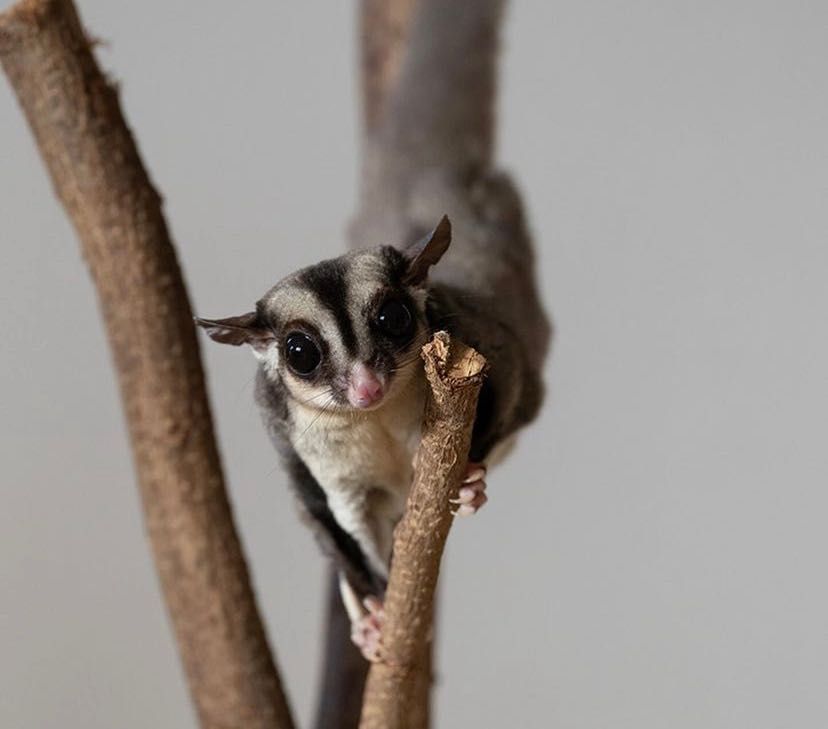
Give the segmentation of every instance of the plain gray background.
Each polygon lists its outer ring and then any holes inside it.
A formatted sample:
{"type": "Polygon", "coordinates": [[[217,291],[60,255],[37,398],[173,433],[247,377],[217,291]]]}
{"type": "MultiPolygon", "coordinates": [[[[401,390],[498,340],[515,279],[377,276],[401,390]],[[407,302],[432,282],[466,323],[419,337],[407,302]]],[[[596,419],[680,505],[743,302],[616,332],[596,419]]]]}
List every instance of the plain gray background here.
{"type": "MultiPolygon", "coordinates": [[[[506,22],[502,74],[500,158],[520,182],[541,253],[543,292],[558,324],[547,409],[509,462],[490,476],[491,504],[452,533],[443,580],[437,727],[769,729],[828,726],[828,590],[825,585],[828,370],[825,279],[828,272],[828,6],[823,2],[562,2],[514,2],[506,22]]],[[[0,84],[0,263],[2,414],[0,422],[0,725],[6,729],[190,727],[194,724],[143,533],[120,409],[92,287],[6,81],[0,84]]],[[[98,56],[122,86],[122,102],[166,206],[197,312],[209,317],[242,313],[275,280],[297,267],[339,252],[355,196],[357,120],[352,2],[140,2],[80,0],[89,30],[107,41],[98,56]]],[[[234,504],[269,629],[296,713],[306,726],[315,689],[323,566],[312,539],[295,518],[285,483],[252,402],[253,358],[239,350],[204,345],[210,390],[234,504]]]]}

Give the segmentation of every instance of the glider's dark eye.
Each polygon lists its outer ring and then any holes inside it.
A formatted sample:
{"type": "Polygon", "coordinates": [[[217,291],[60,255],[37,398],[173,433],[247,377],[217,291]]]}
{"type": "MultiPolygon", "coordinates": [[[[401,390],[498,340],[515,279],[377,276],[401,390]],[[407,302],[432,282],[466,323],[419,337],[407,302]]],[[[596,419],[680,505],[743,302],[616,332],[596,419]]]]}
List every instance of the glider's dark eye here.
{"type": "Polygon", "coordinates": [[[414,320],[408,307],[401,301],[394,299],[390,299],[383,304],[380,309],[377,316],[377,323],[380,329],[386,334],[392,337],[397,338],[410,334],[413,326],[414,320]]]}
{"type": "Polygon", "coordinates": [[[293,332],[288,335],[285,341],[285,354],[288,365],[297,375],[309,375],[317,368],[321,360],[321,352],[316,343],[308,336],[300,332],[293,332]]]}

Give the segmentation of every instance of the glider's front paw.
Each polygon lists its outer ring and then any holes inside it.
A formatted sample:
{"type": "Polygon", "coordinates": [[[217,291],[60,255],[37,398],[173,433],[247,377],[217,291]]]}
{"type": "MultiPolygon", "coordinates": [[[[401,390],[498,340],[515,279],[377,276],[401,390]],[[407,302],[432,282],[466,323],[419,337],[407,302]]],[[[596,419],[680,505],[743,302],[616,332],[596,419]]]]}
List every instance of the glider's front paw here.
{"type": "Polygon", "coordinates": [[[381,633],[385,615],[382,603],[377,598],[368,596],[362,603],[368,612],[352,624],[351,640],[358,647],[365,658],[372,662],[379,661],[381,652],[381,633]]]}
{"type": "Polygon", "coordinates": [[[452,514],[459,516],[466,516],[475,514],[488,501],[485,491],[487,485],[485,481],[486,469],[484,464],[469,463],[466,473],[458,493],[458,498],[449,500],[458,507],[452,514]]]}

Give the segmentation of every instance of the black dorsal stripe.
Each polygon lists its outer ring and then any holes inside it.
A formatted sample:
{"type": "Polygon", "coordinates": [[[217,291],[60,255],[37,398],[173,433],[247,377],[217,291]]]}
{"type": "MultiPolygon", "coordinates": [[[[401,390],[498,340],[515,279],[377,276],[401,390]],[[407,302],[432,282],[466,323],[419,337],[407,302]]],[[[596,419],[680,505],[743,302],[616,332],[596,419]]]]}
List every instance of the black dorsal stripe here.
{"type": "Polygon", "coordinates": [[[320,302],[335,318],[343,344],[350,355],[355,356],[357,352],[357,340],[352,321],[348,312],[347,299],[347,264],[339,259],[335,259],[322,262],[306,270],[302,277],[302,283],[314,292],[320,302]]]}

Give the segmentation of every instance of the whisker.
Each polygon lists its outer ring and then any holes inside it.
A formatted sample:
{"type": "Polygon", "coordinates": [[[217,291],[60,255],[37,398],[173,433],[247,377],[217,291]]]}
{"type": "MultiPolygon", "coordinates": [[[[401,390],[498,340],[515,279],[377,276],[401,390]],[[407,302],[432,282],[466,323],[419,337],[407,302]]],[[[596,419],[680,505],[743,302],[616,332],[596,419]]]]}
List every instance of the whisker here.
{"type": "Polygon", "coordinates": [[[414,349],[413,353],[408,357],[397,363],[395,367],[390,369],[391,374],[397,372],[415,362],[419,359],[421,355],[420,350],[430,339],[432,335],[430,331],[426,333],[414,341],[397,349],[392,355],[395,356],[408,349],[414,349]]]}
{"type": "Polygon", "coordinates": [[[305,428],[297,439],[297,440],[301,440],[308,432],[311,428],[328,410],[330,406],[334,404],[334,400],[332,394],[329,400],[325,404],[320,411],[311,421],[306,428],[305,428]]]}
{"type": "Polygon", "coordinates": [[[295,398],[299,403],[309,405],[313,403],[320,398],[327,395],[329,396],[332,395],[332,391],[330,387],[321,392],[314,396],[304,400],[299,398],[295,398]]]}

